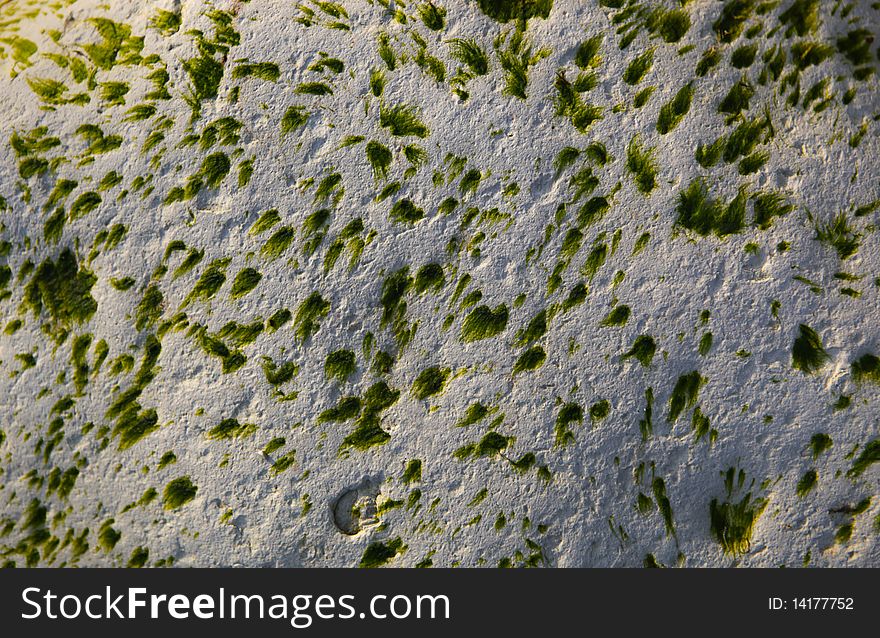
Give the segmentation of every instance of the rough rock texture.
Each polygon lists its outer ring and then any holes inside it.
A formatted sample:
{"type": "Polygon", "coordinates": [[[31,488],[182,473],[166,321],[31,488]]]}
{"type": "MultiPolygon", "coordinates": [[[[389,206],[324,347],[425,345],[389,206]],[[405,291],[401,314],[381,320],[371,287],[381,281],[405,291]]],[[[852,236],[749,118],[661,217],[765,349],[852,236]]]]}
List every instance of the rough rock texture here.
{"type": "Polygon", "coordinates": [[[0,319],[0,555],[8,565],[536,566],[875,565],[879,562],[880,260],[878,249],[878,3],[806,0],[574,1],[435,0],[55,2],[0,2],[0,319]]]}

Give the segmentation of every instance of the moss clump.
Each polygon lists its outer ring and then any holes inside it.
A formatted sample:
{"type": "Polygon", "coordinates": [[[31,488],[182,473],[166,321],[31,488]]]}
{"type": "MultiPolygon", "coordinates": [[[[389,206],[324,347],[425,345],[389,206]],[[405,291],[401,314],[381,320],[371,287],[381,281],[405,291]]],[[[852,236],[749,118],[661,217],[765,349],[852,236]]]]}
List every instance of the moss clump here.
{"type": "Polygon", "coordinates": [[[657,163],[654,157],[653,148],[645,149],[641,143],[641,139],[639,135],[635,135],[631,140],[627,147],[627,158],[626,165],[627,169],[632,175],[638,189],[642,194],[647,195],[655,188],[658,169],[657,163]]]}
{"type": "Polygon", "coordinates": [[[401,481],[405,484],[409,484],[421,481],[422,475],[422,461],[419,459],[414,459],[409,461],[401,477],[401,481]]]}
{"type": "Polygon", "coordinates": [[[436,263],[431,263],[421,266],[416,274],[413,284],[413,289],[418,295],[430,290],[435,292],[441,290],[445,284],[445,278],[443,269],[441,265],[436,263]]]}
{"type": "Polygon", "coordinates": [[[553,6],[553,0],[477,0],[478,6],[485,15],[499,22],[504,23],[513,20],[527,20],[533,17],[547,18],[553,6]]]}
{"type": "Polygon", "coordinates": [[[392,154],[390,150],[382,144],[374,140],[367,143],[365,147],[365,152],[369,163],[372,168],[375,180],[386,179],[392,160],[392,154]]]}
{"type": "Polygon", "coordinates": [[[57,261],[47,258],[37,267],[25,288],[23,306],[30,309],[35,316],[39,316],[45,307],[54,322],[60,326],[67,328],[73,324],[87,322],[95,313],[98,306],[97,302],[91,295],[91,291],[98,278],[93,273],[78,266],[76,257],[70,249],[64,249],[58,256],[57,261]]]}
{"type": "Polygon", "coordinates": [[[259,283],[262,278],[262,274],[258,271],[252,268],[243,268],[236,276],[233,282],[231,290],[231,295],[233,299],[237,299],[246,295],[254,289],[259,283]]]}
{"type": "Polygon", "coordinates": [[[223,419],[219,424],[210,430],[207,435],[209,440],[225,440],[241,438],[247,438],[256,432],[257,426],[254,424],[240,423],[237,419],[223,419]]]}
{"type": "Polygon", "coordinates": [[[858,383],[869,381],[873,383],[880,384],[880,358],[871,353],[866,353],[851,363],[851,369],[854,380],[858,383]]]}
{"type": "Polygon", "coordinates": [[[163,494],[163,505],[166,510],[174,510],[179,508],[193,500],[197,492],[197,486],[193,484],[189,476],[184,476],[173,480],[166,485],[163,494]]]}
{"type": "Polygon", "coordinates": [[[290,245],[294,240],[296,232],[295,229],[289,226],[283,226],[276,231],[263,245],[260,250],[260,255],[270,261],[278,258],[290,245]]]}
{"type": "Polygon", "coordinates": [[[795,208],[782,193],[775,191],[764,191],[757,194],[753,197],[754,203],[754,225],[763,230],[769,229],[772,225],[775,218],[785,216],[795,208]]]}
{"type": "Polygon", "coordinates": [[[713,535],[725,554],[738,555],[743,554],[749,551],[755,524],[765,509],[767,503],[762,499],[752,500],[752,495],[748,492],[741,501],[720,503],[716,498],[710,502],[710,528],[713,535]]]}
{"type": "Polygon", "coordinates": [[[601,57],[599,53],[604,38],[604,34],[598,34],[589,38],[580,44],[574,58],[575,65],[582,69],[594,68],[601,63],[601,57]]]}
{"type": "Polygon", "coordinates": [[[654,49],[648,49],[630,62],[623,74],[623,80],[628,84],[633,86],[639,83],[647,73],[653,65],[654,53],[654,49]]]}
{"type": "Polygon", "coordinates": [[[436,366],[423,369],[413,382],[412,393],[416,399],[423,400],[429,397],[442,392],[450,373],[449,368],[442,368],[436,366]]]}
{"type": "Polygon", "coordinates": [[[591,419],[594,423],[605,419],[610,413],[611,406],[609,401],[603,399],[591,405],[589,412],[591,419]]]}
{"type": "Polygon", "coordinates": [[[745,224],[746,207],[748,195],[744,188],[740,190],[737,196],[726,205],[717,199],[710,196],[704,180],[696,177],[679,196],[676,224],[701,236],[706,236],[713,233],[720,238],[743,231],[745,224]]]}
{"type": "Polygon", "coordinates": [[[456,423],[456,427],[467,427],[477,423],[487,416],[490,412],[490,408],[479,402],[475,402],[468,406],[464,416],[456,423]]]}
{"type": "Polygon", "coordinates": [[[855,231],[850,225],[846,214],[841,212],[828,222],[816,224],[816,239],[821,242],[834,248],[841,260],[845,260],[854,255],[859,249],[861,234],[855,231]]]}
{"type": "Polygon", "coordinates": [[[419,115],[415,107],[403,104],[399,104],[390,107],[380,106],[380,126],[388,128],[391,135],[398,136],[413,136],[424,138],[429,135],[429,130],[425,124],[420,120],[419,115]]]}
{"type": "Polygon", "coordinates": [[[632,357],[639,361],[642,366],[647,367],[651,364],[656,351],[656,343],[654,339],[651,335],[640,335],[635,340],[631,348],[621,356],[625,359],[632,357]]]}
{"type": "Polygon", "coordinates": [[[418,6],[418,13],[420,18],[427,28],[433,31],[439,31],[444,28],[447,11],[444,7],[436,5],[430,0],[428,0],[418,6]]]}
{"type": "Polygon", "coordinates": [[[404,553],[407,548],[400,537],[384,542],[372,542],[365,550],[359,565],[362,568],[375,568],[383,566],[400,554],[404,553]]]}
{"type": "Polygon", "coordinates": [[[466,445],[460,448],[454,452],[453,456],[459,460],[466,460],[470,458],[482,458],[498,456],[509,446],[513,443],[513,438],[506,437],[497,432],[491,431],[484,435],[479,442],[466,445]]]}
{"type": "Polygon", "coordinates": [[[328,314],[331,306],[330,302],[325,300],[318,291],[314,291],[300,304],[294,317],[294,331],[299,341],[303,342],[307,340],[319,330],[320,326],[320,320],[328,314]]]}
{"type": "Polygon", "coordinates": [[[574,434],[570,429],[571,423],[583,423],[584,413],[583,408],[577,403],[571,402],[563,405],[557,417],[554,429],[556,446],[565,446],[575,441],[574,434]]]}
{"type": "Polygon", "coordinates": [[[389,434],[381,428],[381,413],[396,403],[400,395],[400,391],[390,388],[385,381],[380,381],[369,388],[363,396],[363,409],[356,423],[355,430],[345,437],[341,445],[340,450],[350,447],[363,451],[375,446],[384,444],[391,438],[389,434]]]}
{"type": "Polygon", "coordinates": [[[808,375],[815,373],[823,367],[830,359],[823,346],[820,336],[811,328],[804,324],[799,324],[799,334],[794,341],[792,348],[792,367],[808,375]]]}
{"type": "Polygon", "coordinates": [[[608,327],[619,327],[626,324],[631,314],[631,310],[629,306],[625,305],[618,305],[608,313],[608,315],[602,320],[601,325],[608,327]]]}
{"type": "Polygon", "coordinates": [[[212,261],[202,274],[190,293],[185,300],[184,305],[196,300],[208,301],[215,295],[226,281],[226,276],[225,271],[231,260],[230,258],[222,258],[212,261]]]}
{"type": "Polygon", "coordinates": [[[299,366],[292,361],[288,361],[278,366],[270,357],[264,357],[262,367],[264,374],[268,383],[274,387],[277,387],[291,380],[299,371],[299,366]]]}
{"type": "Polygon", "coordinates": [[[356,370],[356,357],[353,351],[343,349],[332,352],[326,357],[324,369],[326,377],[331,380],[334,379],[343,384],[356,370]]]}
{"type": "Polygon", "coordinates": [[[240,79],[250,77],[255,77],[264,81],[275,82],[280,78],[280,69],[276,63],[270,62],[265,62],[253,63],[245,62],[237,65],[233,70],[232,75],[233,79],[240,79]]]}
{"type": "Polygon", "coordinates": [[[779,15],[779,21],[787,27],[785,33],[786,37],[791,37],[796,33],[799,37],[803,37],[809,33],[815,32],[818,28],[819,24],[819,0],[795,0],[788,8],[779,15]]]}
{"type": "Polygon", "coordinates": [[[513,375],[523,372],[536,370],[542,366],[546,360],[547,355],[543,347],[536,345],[529,348],[522,353],[515,363],[513,369],[513,375]]]}
{"type": "Polygon", "coordinates": [[[282,118],[280,125],[281,134],[286,135],[296,130],[304,127],[308,121],[310,113],[302,106],[289,106],[282,118]]]}
{"type": "Polygon", "coordinates": [[[799,498],[802,498],[809,494],[816,486],[818,481],[818,475],[816,469],[811,469],[806,472],[797,483],[796,488],[796,493],[799,498]]]}
{"type": "Polygon", "coordinates": [[[757,0],[728,0],[723,7],[720,15],[713,24],[713,28],[722,43],[727,43],[733,42],[741,34],[745,23],[751,16],[757,0]]]}
{"type": "Polygon", "coordinates": [[[510,315],[506,304],[500,304],[493,309],[486,305],[480,305],[470,312],[463,322],[461,333],[461,339],[464,343],[468,343],[489,338],[496,336],[505,330],[510,315]]]}
{"type": "Polygon", "coordinates": [[[880,461],[880,439],[874,439],[867,444],[863,449],[859,457],[855,460],[851,469],[847,471],[847,476],[851,478],[856,478],[865,472],[871,465],[880,461]]]}
{"type": "Polygon", "coordinates": [[[663,135],[675,129],[688,112],[690,108],[693,95],[693,86],[689,83],[680,89],[672,100],[661,107],[658,118],[657,125],[658,132],[663,135]]]}
{"type": "Polygon", "coordinates": [[[695,69],[695,74],[699,77],[703,77],[707,75],[709,71],[718,65],[722,58],[720,50],[716,47],[710,47],[702,55],[695,69]]]}
{"type": "Polygon", "coordinates": [[[676,382],[669,400],[669,408],[668,421],[671,423],[675,422],[683,411],[694,406],[696,402],[700,388],[705,384],[706,379],[701,376],[698,371],[695,370],[689,373],[681,375],[676,382]]]}
{"type": "Polygon", "coordinates": [[[262,212],[258,218],[251,227],[248,232],[249,235],[254,236],[262,233],[268,230],[281,221],[281,217],[279,211],[273,208],[262,212]]]}
{"type": "Polygon", "coordinates": [[[392,220],[399,223],[414,224],[424,218],[425,214],[423,209],[417,206],[409,199],[403,199],[396,202],[392,207],[390,211],[389,216],[392,220]]]}
{"type": "Polygon", "coordinates": [[[333,422],[343,422],[357,417],[360,413],[362,405],[361,398],[354,396],[349,397],[344,397],[340,399],[337,405],[321,412],[318,417],[318,423],[333,422]]]}

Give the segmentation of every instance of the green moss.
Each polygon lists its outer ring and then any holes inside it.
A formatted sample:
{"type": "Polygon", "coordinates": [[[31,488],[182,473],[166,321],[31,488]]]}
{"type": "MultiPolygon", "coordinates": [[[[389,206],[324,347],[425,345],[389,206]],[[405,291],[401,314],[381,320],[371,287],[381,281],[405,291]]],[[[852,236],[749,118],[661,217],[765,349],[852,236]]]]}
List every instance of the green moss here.
{"type": "Polygon", "coordinates": [[[816,222],[816,239],[821,242],[834,248],[841,260],[847,259],[854,255],[859,249],[861,234],[850,226],[847,215],[841,212],[825,223],[816,222]]]}
{"type": "Polygon", "coordinates": [[[336,350],[328,355],[325,361],[324,368],[326,378],[332,380],[336,380],[340,383],[344,383],[356,370],[356,360],[355,353],[350,350],[336,350]]]}
{"type": "Polygon", "coordinates": [[[738,555],[747,553],[750,548],[755,525],[766,507],[766,502],[761,499],[752,500],[752,495],[748,492],[740,502],[725,502],[721,503],[715,498],[710,503],[710,528],[713,535],[725,554],[738,555]]]}
{"type": "Polygon", "coordinates": [[[612,327],[619,327],[626,324],[631,314],[631,310],[629,306],[625,305],[618,305],[609,312],[601,322],[601,326],[612,327]]]}
{"type": "Polygon", "coordinates": [[[556,446],[565,446],[575,441],[574,434],[571,430],[570,426],[574,423],[582,423],[584,416],[583,408],[577,403],[571,402],[563,405],[558,414],[554,429],[556,446]]]}
{"type": "Polygon", "coordinates": [[[649,335],[640,335],[635,340],[631,348],[621,356],[625,359],[632,357],[639,361],[642,366],[647,367],[651,364],[656,350],[656,343],[653,337],[649,335]]]}
{"type": "Polygon", "coordinates": [[[405,552],[407,547],[399,537],[383,542],[374,542],[368,545],[365,550],[359,565],[362,568],[377,568],[386,564],[399,555],[405,552]]]}
{"type": "Polygon", "coordinates": [[[574,61],[575,65],[582,69],[593,68],[597,66],[601,63],[601,57],[599,54],[604,38],[604,34],[597,34],[582,42],[579,46],[575,54],[574,61]]]}
{"type": "Polygon", "coordinates": [[[628,84],[634,86],[640,82],[652,67],[654,58],[654,49],[648,49],[630,62],[623,74],[623,80],[628,84]]]}
{"type": "Polygon", "coordinates": [[[421,481],[422,477],[422,462],[419,458],[410,460],[405,468],[401,478],[402,483],[407,484],[407,485],[412,483],[421,481]]]}
{"type": "Polygon", "coordinates": [[[262,278],[262,274],[258,271],[252,268],[245,268],[238,272],[232,284],[231,295],[232,299],[237,299],[246,295],[254,289],[259,283],[262,278]]]}
{"type": "Polygon", "coordinates": [[[241,438],[246,438],[256,433],[257,425],[248,423],[240,424],[238,420],[229,418],[223,420],[217,425],[210,430],[207,434],[208,440],[225,440],[241,438]]]}
{"type": "Polygon", "coordinates": [[[249,77],[255,77],[264,81],[275,82],[280,78],[280,70],[277,64],[272,62],[264,62],[254,63],[244,62],[238,64],[233,70],[232,75],[233,79],[239,79],[249,77]]]}
{"type": "Polygon", "coordinates": [[[261,213],[258,218],[251,227],[248,232],[249,235],[258,235],[270,229],[282,219],[277,209],[270,209],[261,213]]]}
{"type": "Polygon", "coordinates": [[[653,86],[648,86],[638,92],[634,97],[633,103],[635,108],[639,109],[646,105],[655,91],[657,87],[653,86]]]}
{"type": "Polygon", "coordinates": [[[821,338],[813,329],[804,324],[799,324],[799,336],[794,340],[792,348],[792,367],[808,375],[815,373],[823,367],[830,359],[822,344],[821,338]]]}
{"type": "Polygon", "coordinates": [[[71,221],[81,218],[88,214],[98,207],[103,199],[95,192],[91,191],[80,194],[71,205],[69,216],[71,221]]]}
{"type": "Polygon", "coordinates": [[[272,463],[271,470],[273,474],[279,474],[285,471],[294,465],[296,451],[294,450],[284,455],[279,457],[272,463]]]}
{"type": "Polygon", "coordinates": [[[365,148],[367,158],[372,168],[375,179],[386,179],[388,175],[388,170],[392,161],[392,155],[390,150],[379,142],[375,141],[369,141],[365,148]]]}
{"type": "Polygon", "coordinates": [[[705,384],[706,379],[700,375],[698,371],[694,370],[689,373],[683,374],[677,380],[670,397],[669,404],[669,412],[667,420],[671,423],[675,422],[683,411],[692,407],[696,404],[700,388],[705,384]]]}
{"type": "Polygon", "coordinates": [[[818,480],[818,475],[816,469],[811,469],[806,472],[797,483],[796,488],[796,493],[799,498],[803,498],[811,492],[816,487],[818,480]]]}
{"type": "Polygon", "coordinates": [[[734,41],[741,33],[745,24],[751,16],[757,0],[728,0],[724,5],[719,16],[713,24],[713,28],[722,43],[729,43],[734,41]]]}
{"type": "Polygon", "coordinates": [[[685,190],[680,192],[677,208],[678,215],[676,224],[702,236],[706,236],[713,233],[720,238],[742,231],[745,226],[745,220],[747,197],[746,191],[741,189],[737,196],[726,205],[709,195],[705,182],[700,178],[695,178],[685,190]]]}
{"type": "Polygon", "coordinates": [[[874,439],[865,446],[859,456],[854,462],[850,470],[847,471],[847,477],[854,478],[861,476],[871,465],[880,461],[880,439],[874,439]]]}
{"type": "Polygon", "coordinates": [[[784,216],[794,210],[795,206],[788,201],[785,195],[777,191],[762,191],[754,196],[754,225],[763,230],[769,229],[772,225],[775,218],[784,216]]]}
{"type": "Polygon", "coordinates": [[[317,419],[318,423],[333,422],[343,422],[357,417],[361,414],[362,403],[360,397],[351,396],[349,397],[342,397],[334,407],[325,410],[320,413],[317,419]]]}
{"type": "Polygon", "coordinates": [[[477,76],[486,75],[489,68],[489,59],[485,52],[476,40],[458,38],[449,40],[450,54],[453,58],[466,65],[471,73],[477,76]]]}
{"type": "Polygon", "coordinates": [[[520,346],[528,345],[542,337],[547,332],[547,309],[542,309],[532,318],[527,326],[517,332],[514,341],[515,345],[520,346]]]}
{"type": "Polygon", "coordinates": [[[196,249],[190,249],[187,255],[178,267],[173,272],[172,278],[176,279],[190,272],[194,267],[200,263],[204,256],[204,251],[196,249]]]}
{"type": "Polygon", "coordinates": [[[140,546],[133,549],[126,567],[129,568],[141,568],[145,566],[149,558],[149,550],[144,547],[140,546]]]}
{"type": "Polygon", "coordinates": [[[786,37],[790,37],[796,33],[799,37],[803,37],[809,33],[815,32],[819,26],[819,0],[794,0],[790,6],[779,15],[779,21],[787,27],[785,33],[786,37]]]}
{"type": "Polygon", "coordinates": [[[756,56],[758,49],[758,44],[749,44],[747,45],[743,45],[734,50],[730,59],[731,66],[738,69],[748,68],[752,65],[756,56]]]}
{"type": "Polygon", "coordinates": [[[608,254],[608,246],[603,243],[597,243],[588,255],[581,269],[581,274],[588,277],[591,282],[595,275],[605,262],[608,254]]]}
{"type": "Polygon", "coordinates": [[[449,368],[441,368],[437,366],[433,366],[422,370],[413,382],[412,391],[413,396],[419,400],[423,400],[429,397],[442,392],[450,374],[449,368]]]}
{"type": "Polygon", "coordinates": [[[273,233],[260,249],[260,255],[264,258],[270,261],[277,259],[286,251],[294,240],[296,232],[295,229],[289,226],[283,226],[273,233]]]}
{"type": "Polygon", "coordinates": [[[591,405],[589,412],[591,420],[595,423],[605,419],[610,413],[611,406],[609,401],[603,399],[591,405]]]}
{"type": "Polygon", "coordinates": [[[156,469],[161,470],[177,461],[177,457],[173,451],[166,451],[162,456],[158,464],[156,469]]]}
{"type": "Polygon", "coordinates": [[[690,108],[693,95],[693,86],[689,83],[680,89],[672,100],[661,107],[658,118],[657,125],[657,129],[660,134],[665,134],[675,129],[688,112],[690,108]]]}
{"type": "Polygon", "coordinates": [[[534,345],[524,351],[518,358],[513,367],[512,374],[516,375],[522,372],[531,371],[538,369],[545,363],[547,355],[544,349],[540,346],[534,345]]]}
{"type": "Polygon", "coordinates": [[[701,356],[706,356],[711,349],[713,342],[713,334],[707,331],[707,332],[703,334],[699,342],[698,347],[698,351],[701,356]]]}
{"type": "Polygon", "coordinates": [[[862,383],[868,381],[876,384],[880,384],[880,359],[872,353],[866,353],[852,362],[851,368],[853,379],[858,383],[862,383]]]}
{"type": "Polygon", "coordinates": [[[36,269],[24,290],[23,307],[30,309],[35,316],[39,316],[45,308],[55,323],[64,328],[90,320],[99,306],[90,293],[98,278],[93,273],[78,266],[76,257],[69,249],[65,249],[58,255],[57,262],[48,257],[36,269]]]}
{"type": "Polygon", "coordinates": [[[394,221],[400,223],[414,224],[424,218],[425,214],[423,209],[417,206],[409,199],[401,199],[393,205],[389,213],[389,217],[394,221]]]}
{"type": "Polygon", "coordinates": [[[108,553],[112,551],[122,536],[122,533],[112,527],[115,522],[113,518],[110,518],[102,524],[98,531],[97,539],[98,545],[104,552],[108,553]]]}
{"type": "Polygon", "coordinates": [[[136,310],[136,329],[140,331],[152,326],[160,318],[162,311],[163,295],[157,285],[151,284],[145,292],[143,297],[136,310]]]}
{"type": "Polygon", "coordinates": [[[180,14],[169,11],[160,8],[156,9],[149,23],[149,27],[157,31],[166,38],[177,33],[182,23],[180,14]]]}
{"type": "Polygon", "coordinates": [[[463,342],[468,343],[493,337],[498,335],[506,329],[509,314],[508,307],[504,304],[500,304],[493,309],[485,305],[478,306],[468,314],[462,325],[461,338],[463,342]]]}
{"type": "Polygon", "coordinates": [[[646,149],[642,146],[640,135],[634,135],[627,147],[627,158],[626,165],[627,169],[632,175],[638,190],[644,195],[648,195],[656,186],[656,181],[658,170],[653,148],[646,149]]]}
{"type": "Polygon", "coordinates": [[[388,107],[384,105],[380,105],[380,126],[388,128],[390,133],[395,136],[413,136],[424,138],[429,135],[429,130],[425,124],[420,120],[418,112],[415,107],[403,104],[399,104],[388,107]]]}
{"type": "Polygon", "coordinates": [[[285,111],[280,124],[281,135],[286,135],[305,126],[308,121],[310,113],[302,106],[291,106],[285,111]]]}
{"type": "Polygon", "coordinates": [[[215,296],[226,280],[226,276],[225,271],[231,260],[230,258],[221,258],[213,261],[209,265],[204,271],[185,300],[184,305],[197,300],[208,301],[215,296]]]}
{"type": "Polygon", "coordinates": [[[325,300],[318,291],[314,291],[300,304],[294,317],[294,331],[298,339],[302,342],[306,341],[319,330],[321,319],[325,317],[329,312],[331,306],[330,302],[325,300]]]}
{"type": "Polygon", "coordinates": [[[193,484],[189,476],[183,476],[169,482],[166,486],[163,493],[163,507],[167,510],[173,510],[178,509],[187,503],[193,500],[198,490],[197,486],[193,484]]]}

